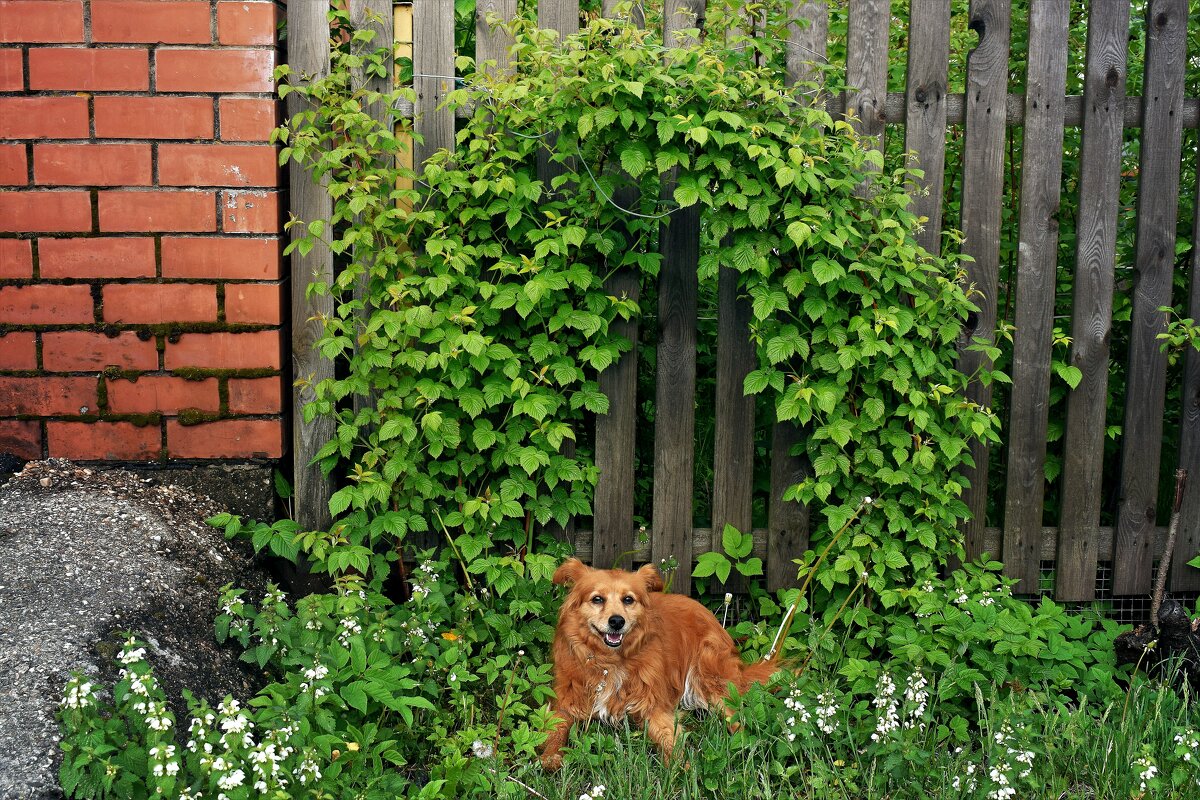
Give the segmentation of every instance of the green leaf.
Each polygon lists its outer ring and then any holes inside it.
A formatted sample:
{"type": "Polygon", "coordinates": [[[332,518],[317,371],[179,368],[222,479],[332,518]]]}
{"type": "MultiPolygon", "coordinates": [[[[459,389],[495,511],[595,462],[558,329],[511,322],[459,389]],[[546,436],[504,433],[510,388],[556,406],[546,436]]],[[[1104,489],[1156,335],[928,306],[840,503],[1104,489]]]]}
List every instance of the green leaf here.
{"type": "Polygon", "coordinates": [[[367,707],[368,699],[364,687],[364,681],[356,681],[341,688],[339,694],[348,705],[364,714],[367,714],[367,707]]]}
{"type": "Polygon", "coordinates": [[[632,177],[637,178],[645,172],[649,164],[649,153],[645,145],[639,142],[624,147],[620,152],[620,158],[622,169],[632,177]]]}

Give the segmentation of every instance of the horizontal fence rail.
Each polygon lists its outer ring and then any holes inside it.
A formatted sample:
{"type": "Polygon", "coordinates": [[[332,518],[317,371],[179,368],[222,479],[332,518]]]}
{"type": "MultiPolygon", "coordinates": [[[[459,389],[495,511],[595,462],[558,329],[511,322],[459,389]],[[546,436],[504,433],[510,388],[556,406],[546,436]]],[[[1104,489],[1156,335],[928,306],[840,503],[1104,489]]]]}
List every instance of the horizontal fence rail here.
{"type": "MultiPolygon", "coordinates": [[[[888,127],[902,126],[905,147],[925,172],[925,190],[913,200],[930,223],[918,236],[929,250],[942,246],[943,180],[961,186],[962,218],[948,222],[964,232],[969,274],[981,309],[962,336],[993,337],[1001,290],[1010,291],[1015,326],[1012,402],[1005,422],[1008,490],[999,499],[1003,524],[986,525],[988,449],[979,444],[966,502],[975,515],[965,528],[967,555],[1002,555],[1021,592],[1037,593],[1047,561],[1056,569],[1055,595],[1066,602],[1095,599],[1097,566],[1112,564],[1114,594],[1146,594],[1165,539],[1156,503],[1158,476],[1176,467],[1161,463],[1166,361],[1156,342],[1166,323],[1157,307],[1171,303],[1183,131],[1200,127],[1200,99],[1183,97],[1188,12],[1186,0],[1149,0],[1146,9],[1145,81],[1140,96],[1126,96],[1131,8],[1129,0],[1093,0],[1088,9],[1084,95],[1066,95],[1069,0],[1031,3],[1023,92],[1010,91],[1013,13],[1009,0],[972,0],[966,23],[981,34],[967,61],[965,92],[947,92],[952,19],[950,0],[911,0],[906,91],[888,91],[888,28],[899,2],[848,0],[845,82],[849,89],[824,98],[835,118],[852,109],[860,130],[881,142],[888,127]],[[1115,283],[1122,154],[1129,129],[1137,129],[1140,149],[1135,285],[1129,355],[1121,464],[1105,463],[1104,440],[1115,283]],[[1059,250],[1058,213],[1067,201],[1077,202],[1069,363],[1083,375],[1067,396],[1059,526],[1043,525],[1051,355],[1059,250]],[[1009,128],[1023,128],[1018,249],[1010,287],[1001,287],[1000,251],[1009,128]],[[1082,128],[1076,197],[1063,196],[1064,130],[1082,128]],[[1102,477],[1120,468],[1121,496],[1115,524],[1101,524],[1102,477]],[[962,159],[947,164],[947,141],[961,136],[962,159]]],[[[657,324],[657,408],[672,412],[658,415],[654,433],[652,514],[645,532],[634,524],[635,442],[639,414],[637,347],[600,376],[611,410],[596,420],[596,460],[600,470],[593,517],[567,532],[581,558],[606,567],[623,555],[642,562],[674,555],[683,567],[674,585],[688,589],[688,563],[718,544],[724,523],[751,529],[756,429],[769,432],[770,494],[759,498],[768,524],[753,529],[754,555],[763,559],[770,589],[793,585],[796,559],[808,548],[808,508],[782,499],[785,489],[803,479],[806,464],[791,453],[806,431],[796,426],[755,418],[753,402],[742,395],[742,381],[754,355],[746,334],[749,316],[733,275],[721,272],[718,292],[713,507],[710,526],[693,525],[696,386],[698,207],[676,211],[660,236],[663,258],[656,313],[620,325],[622,335],[637,343],[642,325],[657,324]]],[[[453,145],[454,112],[440,106],[455,76],[453,0],[396,3],[396,41],[411,49],[417,103],[402,108],[423,140],[415,159],[453,145]]],[[[826,56],[831,10],[823,0],[800,0],[793,6],[788,65],[790,81],[811,81],[826,56]]],[[[1200,472],[1187,484],[1181,529],[1171,569],[1172,591],[1200,590],[1200,571],[1185,565],[1200,547],[1200,472]]],[[[1187,354],[1179,465],[1200,470],[1200,357],[1187,354]]],[[[505,69],[511,38],[486,20],[490,14],[513,18],[518,0],[477,0],[476,57],[505,69]]],[[[579,29],[579,0],[539,0],[538,23],[566,37],[579,29]]],[[[704,0],[664,0],[668,32],[684,29],[704,12],[704,0]]],[[[638,296],[638,277],[621,271],[609,278],[609,291],[638,296]]],[[[960,363],[965,372],[988,364],[978,353],[963,350],[960,363]]],[[[1200,281],[1193,281],[1190,315],[1200,316],[1200,281]]],[[[293,214],[311,218],[304,196],[293,196],[293,214]]],[[[975,385],[969,395],[986,405],[992,390],[975,385]]],[[[540,177],[548,181],[555,166],[542,158],[540,177]]],[[[350,7],[386,5],[389,0],[361,0],[350,7]]],[[[602,13],[613,15],[616,2],[605,0],[602,13]]],[[[619,197],[621,207],[636,205],[636,197],[619,197]]]]}

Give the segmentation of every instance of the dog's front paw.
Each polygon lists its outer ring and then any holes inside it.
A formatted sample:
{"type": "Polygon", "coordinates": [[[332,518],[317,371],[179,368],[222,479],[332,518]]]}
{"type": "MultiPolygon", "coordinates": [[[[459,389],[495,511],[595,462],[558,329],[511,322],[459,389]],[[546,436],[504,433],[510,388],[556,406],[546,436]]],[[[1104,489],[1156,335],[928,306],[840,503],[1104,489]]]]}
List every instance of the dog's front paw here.
{"type": "Polygon", "coordinates": [[[557,753],[550,754],[544,754],[541,758],[541,763],[544,770],[548,772],[553,772],[561,768],[563,760],[561,753],[557,753]]]}

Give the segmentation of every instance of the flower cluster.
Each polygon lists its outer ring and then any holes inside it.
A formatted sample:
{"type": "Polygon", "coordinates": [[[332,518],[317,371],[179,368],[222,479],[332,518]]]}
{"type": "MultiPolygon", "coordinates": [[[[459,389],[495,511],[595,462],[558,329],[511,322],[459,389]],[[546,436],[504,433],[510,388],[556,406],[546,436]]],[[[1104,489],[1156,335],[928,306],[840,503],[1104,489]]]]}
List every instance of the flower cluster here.
{"type": "Polygon", "coordinates": [[[587,792],[581,793],[578,800],[598,800],[603,797],[606,790],[605,785],[595,785],[587,792]]]}
{"type": "Polygon", "coordinates": [[[1143,792],[1156,787],[1159,770],[1157,766],[1149,755],[1143,755],[1134,760],[1134,764],[1138,769],[1139,791],[1143,792]]]}
{"type": "Polygon", "coordinates": [[[76,675],[69,680],[64,691],[64,696],[59,704],[65,708],[76,710],[81,710],[91,705],[94,701],[93,684],[76,675]]]}
{"type": "Polygon", "coordinates": [[[345,648],[349,648],[351,637],[362,633],[363,627],[354,617],[345,617],[340,620],[337,640],[340,645],[345,648]]]}
{"type": "Polygon", "coordinates": [[[878,742],[880,739],[898,729],[900,725],[898,713],[898,702],[896,697],[897,687],[890,674],[883,672],[877,682],[875,699],[872,703],[878,712],[878,719],[875,732],[871,736],[872,741],[878,742]]]}
{"type": "Polygon", "coordinates": [[[824,734],[832,734],[836,729],[836,722],[834,718],[837,712],[836,697],[832,691],[827,691],[819,694],[817,698],[816,714],[817,726],[824,734]]]}
{"type": "Polygon", "coordinates": [[[785,707],[794,714],[787,719],[788,731],[785,736],[789,742],[795,742],[797,734],[794,732],[798,729],[806,729],[811,719],[811,715],[805,705],[801,702],[802,694],[798,688],[793,688],[784,700],[785,707]]]}
{"type": "Polygon", "coordinates": [[[417,572],[409,577],[413,601],[421,601],[430,594],[431,586],[441,578],[430,561],[424,561],[419,566],[417,572]]]}
{"type": "Polygon", "coordinates": [[[319,663],[314,663],[314,667],[304,670],[303,675],[305,679],[301,684],[299,688],[301,692],[307,692],[311,690],[313,693],[314,699],[318,699],[328,693],[328,687],[317,685],[317,682],[325,679],[328,675],[329,671],[327,667],[319,663]]]}
{"type": "Polygon", "coordinates": [[[1004,723],[993,736],[999,754],[993,760],[988,773],[992,785],[985,797],[989,800],[1008,800],[1017,796],[1016,782],[1027,778],[1031,775],[1034,756],[1032,751],[1021,749],[1014,746],[1024,738],[1008,724],[1004,723]]]}

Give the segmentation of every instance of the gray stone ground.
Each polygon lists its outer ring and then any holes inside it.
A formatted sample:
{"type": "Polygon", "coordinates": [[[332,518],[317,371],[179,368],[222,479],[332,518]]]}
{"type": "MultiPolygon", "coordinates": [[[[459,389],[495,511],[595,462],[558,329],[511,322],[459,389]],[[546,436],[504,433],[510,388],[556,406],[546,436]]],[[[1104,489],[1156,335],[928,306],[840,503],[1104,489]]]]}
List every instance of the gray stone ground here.
{"type": "Polygon", "coordinates": [[[262,678],[237,661],[237,652],[217,645],[211,631],[220,587],[231,582],[251,589],[250,597],[261,596],[266,580],[246,550],[228,543],[202,520],[221,509],[211,501],[175,486],[165,486],[123,471],[94,471],[60,460],[32,462],[0,488],[0,743],[0,798],[61,798],[56,775],[60,758],[55,713],[64,682],[73,670],[84,670],[110,686],[116,674],[113,658],[129,630],[150,643],[149,658],[180,719],[183,687],[216,703],[228,693],[245,700],[262,682],[262,678]]]}

